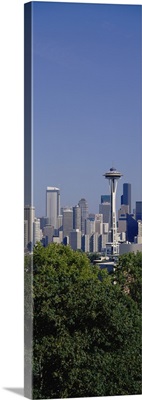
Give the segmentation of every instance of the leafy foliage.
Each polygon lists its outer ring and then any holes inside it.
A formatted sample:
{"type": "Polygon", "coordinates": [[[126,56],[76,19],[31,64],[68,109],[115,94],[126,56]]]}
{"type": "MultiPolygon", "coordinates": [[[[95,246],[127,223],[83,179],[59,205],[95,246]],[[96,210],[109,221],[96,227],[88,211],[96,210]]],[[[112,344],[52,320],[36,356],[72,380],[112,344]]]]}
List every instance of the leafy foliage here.
{"type": "Polygon", "coordinates": [[[100,269],[96,266],[92,266],[87,256],[83,253],[73,251],[69,246],[52,244],[45,248],[39,244],[34,248],[33,263],[33,300],[34,304],[33,321],[33,395],[34,399],[47,398],[61,398],[140,394],[141,390],[141,315],[137,301],[123,290],[122,277],[116,270],[118,284],[113,286],[113,280],[106,271],[100,269]]]}
{"type": "Polygon", "coordinates": [[[97,252],[93,253],[88,253],[87,255],[91,263],[93,263],[93,261],[97,260],[101,257],[100,256],[97,252]]]}
{"type": "Polygon", "coordinates": [[[117,264],[115,273],[116,279],[120,286],[122,290],[130,295],[132,299],[136,302],[140,309],[142,305],[142,253],[140,252],[135,253],[131,253],[123,254],[125,255],[119,257],[119,260],[117,264]]]}

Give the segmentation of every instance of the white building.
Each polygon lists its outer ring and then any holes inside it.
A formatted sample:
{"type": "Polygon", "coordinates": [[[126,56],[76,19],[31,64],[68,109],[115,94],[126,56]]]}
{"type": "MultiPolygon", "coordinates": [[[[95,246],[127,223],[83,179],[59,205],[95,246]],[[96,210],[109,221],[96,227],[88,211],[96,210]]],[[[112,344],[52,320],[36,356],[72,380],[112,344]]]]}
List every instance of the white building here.
{"type": "Polygon", "coordinates": [[[56,187],[50,187],[48,186],[46,190],[46,216],[48,219],[48,223],[49,225],[53,225],[56,230],[58,224],[57,219],[60,214],[60,189],[56,187]]]}
{"type": "Polygon", "coordinates": [[[142,221],[140,220],[136,221],[138,222],[138,234],[136,238],[136,243],[141,244],[142,244],[142,221]]]}

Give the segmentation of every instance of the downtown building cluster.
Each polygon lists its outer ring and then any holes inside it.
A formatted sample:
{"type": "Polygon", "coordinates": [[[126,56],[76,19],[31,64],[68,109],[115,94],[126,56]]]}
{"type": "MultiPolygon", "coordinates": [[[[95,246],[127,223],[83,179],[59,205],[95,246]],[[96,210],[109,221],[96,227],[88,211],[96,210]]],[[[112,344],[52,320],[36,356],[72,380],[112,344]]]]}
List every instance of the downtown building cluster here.
{"type": "MultiPolygon", "coordinates": [[[[32,251],[33,247],[37,242],[41,242],[43,246],[47,246],[52,242],[71,246],[73,250],[81,250],[85,252],[95,252],[107,255],[116,254],[120,254],[132,251],[142,250],[142,201],[136,201],[135,210],[131,211],[131,183],[123,183],[123,193],[121,197],[121,203],[117,218],[112,210],[112,200],[111,195],[102,195],[100,201],[98,213],[94,214],[89,213],[87,199],[81,198],[76,205],[69,207],[60,207],[60,189],[56,187],[47,187],[46,192],[46,209],[45,216],[37,218],[35,215],[35,208],[26,204],[24,211],[24,247],[25,251],[32,251]],[[111,218],[113,226],[111,228],[111,218]],[[114,242],[112,248],[112,241],[114,242]],[[115,245],[116,250],[113,249],[115,245]]],[[[110,169],[110,174],[117,170],[110,169]]]]}

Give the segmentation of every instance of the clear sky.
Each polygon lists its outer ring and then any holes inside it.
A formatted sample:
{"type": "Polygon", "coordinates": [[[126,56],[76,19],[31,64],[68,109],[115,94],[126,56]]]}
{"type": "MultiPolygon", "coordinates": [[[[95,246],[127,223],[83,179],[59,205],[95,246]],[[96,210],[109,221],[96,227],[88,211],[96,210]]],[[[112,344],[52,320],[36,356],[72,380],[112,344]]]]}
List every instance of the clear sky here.
{"type": "Polygon", "coordinates": [[[56,186],[61,188],[61,206],[77,204],[81,197],[85,197],[88,202],[90,212],[98,212],[101,194],[109,194],[108,182],[102,175],[113,166],[124,174],[118,183],[117,200],[117,209],[120,205],[123,182],[132,183],[132,209],[136,200],[142,200],[142,131],[141,108],[141,83],[140,79],[141,69],[141,6],[127,5],[83,4],[33,2],[33,129],[34,145],[33,149],[34,159],[34,203],[36,210],[36,216],[45,215],[45,194],[47,186],[56,186]]]}

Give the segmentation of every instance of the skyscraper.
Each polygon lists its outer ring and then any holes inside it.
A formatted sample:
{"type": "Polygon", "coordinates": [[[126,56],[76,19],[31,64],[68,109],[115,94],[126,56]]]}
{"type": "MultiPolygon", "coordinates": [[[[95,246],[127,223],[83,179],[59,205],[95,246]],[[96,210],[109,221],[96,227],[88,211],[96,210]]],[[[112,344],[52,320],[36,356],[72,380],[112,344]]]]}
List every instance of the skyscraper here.
{"type": "Polygon", "coordinates": [[[47,244],[52,243],[54,234],[54,226],[50,225],[46,225],[43,229],[43,234],[46,240],[45,241],[46,245],[49,245],[47,244]]]}
{"type": "Polygon", "coordinates": [[[120,233],[125,232],[126,234],[127,230],[127,215],[129,212],[129,205],[123,205],[125,204],[121,205],[121,207],[118,211],[118,232],[120,233]]]}
{"type": "Polygon", "coordinates": [[[101,204],[106,203],[110,203],[111,199],[110,200],[110,195],[101,195],[101,204]]]}
{"type": "Polygon", "coordinates": [[[81,230],[80,232],[77,228],[76,230],[72,230],[70,233],[70,235],[69,242],[73,250],[76,250],[81,249],[81,230]]]}
{"type": "Polygon", "coordinates": [[[102,234],[103,228],[103,215],[101,214],[96,214],[95,217],[95,233],[102,234]]]}
{"type": "Polygon", "coordinates": [[[105,223],[109,223],[110,213],[110,204],[111,198],[110,200],[110,195],[101,195],[101,204],[99,204],[99,214],[103,214],[103,222],[105,223]]]}
{"type": "Polygon", "coordinates": [[[59,216],[60,212],[60,189],[56,187],[47,187],[46,192],[46,216],[48,219],[48,224],[54,226],[55,230],[57,227],[57,217],[59,216]]]}
{"type": "Polygon", "coordinates": [[[81,207],[80,209],[79,205],[75,205],[77,206],[73,207],[73,229],[79,229],[80,232],[81,230],[81,207]]]}
{"type": "Polygon", "coordinates": [[[72,208],[67,208],[63,209],[63,238],[67,236],[69,237],[70,235],[70,233],[73,229],[73,212],[72,208]]]}
{"type": "Polygon", "coordinates": [[[85,234],[85,220],[87,219],[88,215],[88,205],[87,201],[83,198],[78,202],[78,204],[81,209],[81,228],[82,234],[85,234]]]}
{"type": "Polygon", "coordinates": [[[142,220],[142,201],[136,201],[136,221],[141,220],[142,220]]]}
{"type": "Polygon", "coordinates": [[[121,204],[128,205],[129,205],[129,212],[131,215],[131,184],[129,183],[124,183],[123,186],[123,195],[121,197],[121,204]]]}

